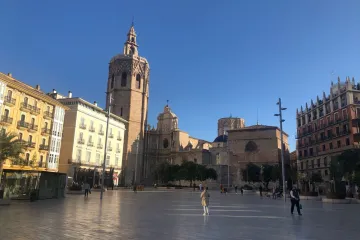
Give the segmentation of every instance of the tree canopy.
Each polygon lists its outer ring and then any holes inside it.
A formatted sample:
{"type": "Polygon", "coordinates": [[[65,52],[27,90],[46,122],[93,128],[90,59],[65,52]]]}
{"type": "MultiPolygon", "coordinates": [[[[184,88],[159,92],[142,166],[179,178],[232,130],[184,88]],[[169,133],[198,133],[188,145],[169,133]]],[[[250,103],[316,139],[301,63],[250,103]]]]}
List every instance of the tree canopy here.
{"type": "Polygon", "coordinates": [[[183,161],[181,165],[172,165],[167,162],[161,162],[156,168],[153,174],[154,174],[155,180],[162,183],[167,183],[173,181],[177,181],[186,180],[192,182],[196,180],[203,181],[207,179],[212,179],[217,180],[217,173],[215,169],[211,168],[207,168],[206,166],[189,161],[183,161]]]}

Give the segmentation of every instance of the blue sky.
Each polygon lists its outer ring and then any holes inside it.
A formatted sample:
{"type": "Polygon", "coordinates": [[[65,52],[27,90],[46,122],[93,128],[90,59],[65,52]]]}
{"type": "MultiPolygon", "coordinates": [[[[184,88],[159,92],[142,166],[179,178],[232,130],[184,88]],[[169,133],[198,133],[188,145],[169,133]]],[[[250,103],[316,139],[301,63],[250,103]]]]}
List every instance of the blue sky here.
{"type": "Polygon", "coordinates": [[[179,127],[193,136],[212,141],[216,136],[218,118],[232,116],[244,117],[247,125],[256,124],[257,110],[260,124],[269,125],[278,125],[278,119],[273,116],[277,109],[276,101],[280,96],[288,110],[284,112],[284,129],[290,136],[291,149],[295,150],[296,109],[324,91],[329,92],[332,70],[343,79],[348,75],[360,81],[360,1],[349,1],[310,0],[302,1],[242,1],[238,0],[226,1],[205,0],[159,1],[140,0],[136,1],[67,1],[24,1],[3,0],[0,4],[0,72],[13,72],[13,76],[33,86],[40,84],[43,90],[50,91],[54,88],[63,93],[71,90],[75,96],[104,104],[108,67],[108,63],[112,56],[122,52],[123,43],[134,15],[140,54],[149,60],[151,69],[149,117],[150,124],[156,124],[156,118],[169,98],[172,109],[179,118],[179,127]]]}

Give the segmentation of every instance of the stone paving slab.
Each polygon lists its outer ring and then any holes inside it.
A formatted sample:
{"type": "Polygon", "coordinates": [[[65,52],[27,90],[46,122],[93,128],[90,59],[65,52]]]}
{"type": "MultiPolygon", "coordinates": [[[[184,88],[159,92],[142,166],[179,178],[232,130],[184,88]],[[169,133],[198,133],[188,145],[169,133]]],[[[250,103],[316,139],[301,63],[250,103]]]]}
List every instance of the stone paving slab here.
{"type": "Polygon", "coordinates": [[[289,212],[289,203],[284,204],[282,200],[275,200],[252,195],[222,195],[217,192],[210,192],[210,216],[202,216],[202,209],[200,202],[199,192],[194,193],[179,191],[147,191],[135,193],[128,191],[107,191],[102,202],[99,198],[99,193],[93,192],[88,198],[78,195],[69,195],[64,199],[44,200],[31,203],[26,201],[13,201],[10,206],[0,207],[0,239],[12,240],[33,239],[39,240],[46,239],[128,239],[161,240],[238,239],[272,239],[300,240],[337,239],[356,240],[360,239],[359,223],[360,217],[360,205],[339,205],[325,204],[318,201],[302,201],[303,208],[303,216],[291,216],[289,212]]]}

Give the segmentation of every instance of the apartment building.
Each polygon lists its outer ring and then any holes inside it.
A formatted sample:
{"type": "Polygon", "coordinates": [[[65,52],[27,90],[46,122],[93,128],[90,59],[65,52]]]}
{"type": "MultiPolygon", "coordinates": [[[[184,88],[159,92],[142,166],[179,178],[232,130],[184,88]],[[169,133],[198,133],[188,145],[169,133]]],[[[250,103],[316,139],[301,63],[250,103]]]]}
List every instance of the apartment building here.
{"type": "MultiPolygon", "coordinates": [[[[96,102],[92,103],[88,102],[83,99],[77,97],[73,97],[71,92],[66,96],[60,95],[54,90],[49,95],[56,99],[71,110],[67,111],[64,122],[64,136],[62,140],[62,144],[59,171],[65,173],[72,177],[80,169],[84,171],[89,170],[93,171],[96,179],[95,184],[100,180],[97,177],[102,170],[101,166],[104,158],[107,116],[107,112],[98,106],[96,102]]],[[[117,115],[111,114],[108,132],[108,141],[106,159],[106,171],[110,172],[112,169],[114,184],[117,185],[119,180],[119,176],[121,172],[123,155],[124,139],[126,121],[117,115]]]]}
{"type": "Polygon", "coordinates": [[[302,173],[320,172],[325,180],[329,180],[329,169],[331,157],[341,154],[345,150],[359,147],[360,137],[359,129],[360,123],[360,83],[356,84],[354,78],[351,81],[348,76],[344,82],[341,82],[339,77],[337,83],[331,83],[330,92],[327,96],[324,92],[321,98],[317,97],[315,101],[311,100],[310,106],[306,103],[305,108],[301,107],[296,113],[297,129],[297,146],[298,170],[302,173]]]}
{"type": "Polygon", "coordinates": [[[8,159],[4,164],[4,172],[11,171],[43,171],[58,172],[58,166],[62,135],[63,123],[66,107],[41,91],[39,84],[34,88],[14,78],[9,74],[0,73],[0,108],[1,112],[0,127],[1,131],[10,132],[16,134],[20,140],[24,142],[26,146],[23,156],[25,162],[25,166],[21,166],[14,164],[8,159]]]}

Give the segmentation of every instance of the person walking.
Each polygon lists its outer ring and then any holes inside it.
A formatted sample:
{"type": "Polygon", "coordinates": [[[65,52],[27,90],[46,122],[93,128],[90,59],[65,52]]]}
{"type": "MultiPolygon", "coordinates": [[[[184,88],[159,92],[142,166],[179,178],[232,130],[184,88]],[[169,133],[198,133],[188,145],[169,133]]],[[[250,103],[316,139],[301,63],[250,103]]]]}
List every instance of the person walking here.
{"type": "Polygon", "coordinates": [[[83,187],[85,191],[85,197],[89,197],[88,196],[90,190],[90,186],[89,183],[85,182],[83,185],[83,187]]]}
{"type": "Polygon", "coordinates": [[[199,190],[202,191],[203,190],[202,187],[202,183],[200,183],[199,186],[199,190]]]}
{"type": "Polygon", "coordinates": [[[200,196],[201,200],[201,203],[203,207],[204,212],[203,215],[206,216],[204,215],[209,215],[209,208],[208,210],[209,202],[210,194],[208,192],[208,187],[204,187],[204,189],[200,196]]]}
{"type": "Polygon", "coordinates": [[[241,185],[240,190],[242,196],[243,194],[243,187],[241,185]]]}
{"type": "Polygon", "coordinates": [[[238,187],[239,186],[235,185],[235,193],[237,194],[238,187]]]}
{"type": "Polygon", "coordinates": [[[263,189],[261,184],[259,187],[260,198],[262,198],[262,193],[263,189]]]}
{"type": "Polygon", "coordinates": [[[302,215],[300,209],[300,200],[299,193],[295,186],[294,185],[291,191],[290,190],[291,206],[291,214],[293,214],[294,208],[294,206],[296,206],[299,217],[300,216],[302,215]]]}

